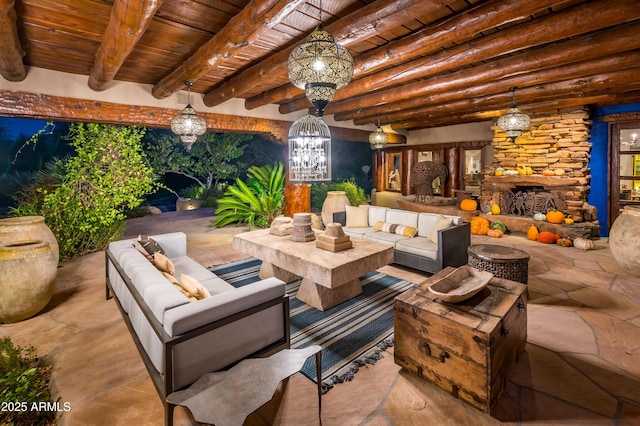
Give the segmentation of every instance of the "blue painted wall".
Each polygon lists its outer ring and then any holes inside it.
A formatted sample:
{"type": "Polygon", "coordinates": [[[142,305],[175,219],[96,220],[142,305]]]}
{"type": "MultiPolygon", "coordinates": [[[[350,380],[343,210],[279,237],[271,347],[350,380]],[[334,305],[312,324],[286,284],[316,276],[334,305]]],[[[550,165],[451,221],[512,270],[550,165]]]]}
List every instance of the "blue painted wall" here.
{"type": "Polygon", "coordinates": [[[608,236],[608,201],[607,197],[608,191],[608,122],[599,121],[598,118],[605,115],[624,112],[640,112],[640,104],[629,104],[624,105],[600,108],[592,112],[592,118],[593,122],[591,130],[591,139],[592,145],[591,156],[589,164],[591,171],[591,189],[587,199],[590,204],[596,207],[599,221],[602,229],[601,236],[608,236]]]}

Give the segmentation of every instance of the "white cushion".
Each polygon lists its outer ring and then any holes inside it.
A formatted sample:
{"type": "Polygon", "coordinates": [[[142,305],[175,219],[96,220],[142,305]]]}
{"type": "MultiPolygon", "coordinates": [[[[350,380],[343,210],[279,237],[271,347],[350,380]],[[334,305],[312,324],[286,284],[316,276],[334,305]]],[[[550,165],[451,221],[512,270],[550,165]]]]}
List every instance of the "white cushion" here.
{"type": "Polygon", "coordinates": [[[369,220],[368,222],[370,227],[372,227],[379,221],[386,222],[386,213],[389,208],[376,206],[371,206],[369,209],[369,220]]]}
{"type": "Polygon", "coordinates": [[[447,228],[452,225],[453,221],[449,218],[447,218],[441,215],[442,216],[437,217],[433,226],[431,232],[428,237],[429,240],[434,243],[437,248],[438,242],[438,232],[439,230],[447,228]]]}
{"type": "Polygon", "coordinates": [[[417,228],[418,226],[418,219],[419,213],[415,212],[408,211],[396,209],[388,209],[386,213],[386,218],[384,222],[401,225],[417,228]]]}
{"type": "Polygon", "coordinates": [[[437,261],[438,255],[438,250],[435,244],[434,244],[426,238],[415,238],[409,239],[401,240],[397,242],[395,248],[396,250],[429,258],[437,261]]]}
{"type": "Polygon", "coordinates": [[[362,205],[357,207],[355,206],[345,206],[346,214],[346,227],[353,228],[365,228],[369,227],[368,221],[369,205],[362,205]]]}

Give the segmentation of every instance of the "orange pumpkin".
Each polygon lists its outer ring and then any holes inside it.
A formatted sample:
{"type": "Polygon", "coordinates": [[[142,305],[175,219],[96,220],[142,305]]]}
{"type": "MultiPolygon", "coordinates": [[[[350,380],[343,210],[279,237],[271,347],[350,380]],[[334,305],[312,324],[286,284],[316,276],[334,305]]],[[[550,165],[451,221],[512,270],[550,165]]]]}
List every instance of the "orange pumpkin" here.
{"type": "Polygon", "coordinates": [[[491,229],[487,231],[487,236],[495,238],[499,238],[503,236],[504,234],[502,230],[498,229],[491,229]]]}
{"type": "Polygon", "coordinates": [[[480,216],[476,216],[470,219],[470,230],[471,234],[478,235],[486,235],[490,228],[489,229],[490,224],[488,220],[480,216]]]}
{"type": "Polygon", "coordinates": [[[536,242],[539,234],[539,232],[538,228],[534,225],[530,225],[527,232],[527,237],[528,239],[536,242]]]}
{"type": "Polygon", "coordinates": [[[571,247],[572,245],[572,241],[568,238],[559,238],[556,242],[556,244],[565,247],[571,247]]]}
{"type": "Polygon", "coordinates": [[[562,223],[564,221],[565,217],[564,213],[563,213],[559,211],[552,211],[554,210],[547,212],[546,216],[546,220],[551,223],[558,224],[562,223]]]}
{"type": "Polygon", "coordinates": [[[477,210],[477,201],[476,201],[472,199],[463,199],[460,204],[460,208],[465,211],[473,211],[477,210]]]}
{"type": "Polygon", "coordinates": [[[549,244],[555,244],[560,237],[560,236],[554,233],[546,231],[543,231],[538,234],[537,240],[542,243],[549,244]]]}

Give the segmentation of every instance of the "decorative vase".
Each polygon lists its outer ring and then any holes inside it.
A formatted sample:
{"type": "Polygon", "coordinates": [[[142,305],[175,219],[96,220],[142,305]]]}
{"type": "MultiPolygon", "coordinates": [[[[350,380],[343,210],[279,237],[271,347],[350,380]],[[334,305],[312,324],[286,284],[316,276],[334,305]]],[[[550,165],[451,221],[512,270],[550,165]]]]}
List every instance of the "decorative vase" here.
{"type": "Polygon", "coordinates": [[[58,244],[54,235],[50,229],[46,224],[43,216],[23,216],[4,219],[0,219],[0,247],[5,246],[24,241],[39,241],[48,242],[51,250],[55,257],[57,263],[59,259],[59,251],[58,244]]]}
{"type": "Polygon", "coordinates": [[[346,211],[345,206],[351,205],[345,191],[329,191],[323,203],[321,214],[322,221],[325,226],[333,221],[333,213],[335,212],[346,211]]]}
{"type": "Polygon", "coordinates": [[[58,260],[58,256],[53,251],[49,242],[28,240],[0,246],[0,323],[12,323],[29,318],[41,311],[50,301],[54,292],[58,260]]]}
{"type": "Polygon", "coordinates": [[[609,233],[609,246],[615,260],[628,272],[636,276],[640,276],[640,207],[636,206],[625,206],[622,214],[613,223],[609,233]]]}

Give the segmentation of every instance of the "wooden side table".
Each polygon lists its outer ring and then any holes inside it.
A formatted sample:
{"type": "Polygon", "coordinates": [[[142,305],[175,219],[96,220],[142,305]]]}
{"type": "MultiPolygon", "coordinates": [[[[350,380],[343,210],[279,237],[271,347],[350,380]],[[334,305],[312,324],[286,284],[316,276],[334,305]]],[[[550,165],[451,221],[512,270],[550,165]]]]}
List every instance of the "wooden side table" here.
{"type": "Polygon", "coordinates": [[[300,371],[307,359],[315,353],[318,387],[319,416],[321,420],[321,399],[322,389],[321,366],[321,346],[315,345],[300,349],[285,349],[265,358],[251,358],[243,360],[229,370],[205,374],[187,389],[171,393],[166,399],[170,404],[186,406],[191,412],[195,420],[202,423],[230,426],[242,426],[247,416],[270,400],[281,381],[300,371]]]}
{"type": "Polygon", "coordinates": [[[394,330],[395,334],[394,355],[395,362],[409,372],[432,383],[480,410],[489,414],[501,395],[508,379],[525,347],[527,332],[527,286],[521,283],[494,277],[483,290],[467,300],[457,303],[443,303],[428,289],[430,285],[456,269],[449,267],[439,272],[396,298],[394,308],[394,330]]]}
{"type": "Polygon", "coordinates": [[[529,254],[521,250],[506,246],[487,244],[476,244],[468,247],[468,264],[477,269],[490,272],[497,277],[528,284],[528,270],[529,254]]]}

